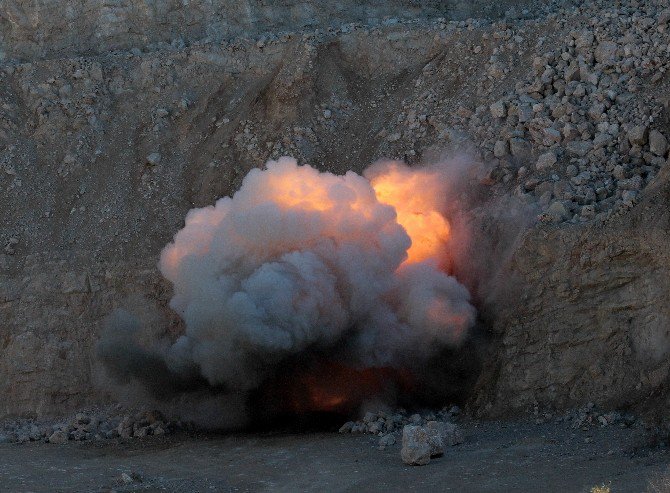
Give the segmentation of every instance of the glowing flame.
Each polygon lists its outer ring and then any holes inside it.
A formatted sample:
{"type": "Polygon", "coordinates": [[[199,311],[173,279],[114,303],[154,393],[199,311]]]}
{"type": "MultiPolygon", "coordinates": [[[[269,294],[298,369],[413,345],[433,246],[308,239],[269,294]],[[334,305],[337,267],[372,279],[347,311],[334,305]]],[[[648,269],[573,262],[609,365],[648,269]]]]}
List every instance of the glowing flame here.
{"type": "Polygon", "coordinates": [[[449,237],[450,225],[440,212],[440,201],[444,199],[441,192],[444,186],[438,173],[427,170],[413,170],[395,163],[387,163],[376,173],[370,173],[369,177],[376,194],[378,200],[382,203],[393,206],[397,214],[397,219],[411,238],[412,244],[407,253],[408,257],[404,264],[412,264],[431,259],[439,260],[444,253],[445,245],[449,237]]]}
{"type": "Polygon", "coordinates": [[[299,413],[316,411],[325,412],[349,412],[356,411],[355,407],[365,400],[384,396],[384,394],[408,390],[412,384],[411,376],[407,372],[386,367],[357,369],[335,362],[325,361],[295,375],[291,383],[287,404],[291,411],[299,413]]]}

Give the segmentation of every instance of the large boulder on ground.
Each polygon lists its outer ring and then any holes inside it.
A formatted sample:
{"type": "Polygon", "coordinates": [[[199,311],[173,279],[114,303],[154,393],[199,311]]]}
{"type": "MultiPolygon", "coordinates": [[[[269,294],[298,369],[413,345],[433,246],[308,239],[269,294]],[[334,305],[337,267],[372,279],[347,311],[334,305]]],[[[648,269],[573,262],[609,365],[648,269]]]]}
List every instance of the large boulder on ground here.
{"type": "Polygon", "coordinates": [[[403,462],[409,465],[427,465],[430,461],[432,448],[431,447],[429,434],[425,428],[415,425],[408,425],[403,428],[403,433],[401,455],[403,462]]]}
{"type": "MultiPolygon", "coordinates": [[[[437,421],[429,421],[426,425],[426,429],[431,437],[438,437],[443,447],[454,446],[463,443],[464,439],[463,433],[458,426],[452,423],[437,421]]],[[[435,439],[435,443],[439,440],[435,439]]]]}

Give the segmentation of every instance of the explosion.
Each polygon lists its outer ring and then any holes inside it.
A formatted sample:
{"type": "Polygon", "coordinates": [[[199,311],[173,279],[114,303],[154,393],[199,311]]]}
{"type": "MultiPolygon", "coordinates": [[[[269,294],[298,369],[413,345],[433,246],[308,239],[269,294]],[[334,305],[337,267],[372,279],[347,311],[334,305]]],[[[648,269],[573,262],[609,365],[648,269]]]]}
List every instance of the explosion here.
{"type": "Polygon", "coordinates": [[[348,401],[377,391],[387,377],[401,374],[405,367],[430,357],[443,347],[460,343],[476,316],[467,291],[444,267],[451,227],[442,212],[449,185],[438,168],[412,169],[398,162],[379,163],[366,170],[363,176],[350,172],[339,176],[297,164],[292,158],[269,161],[264,169],[251,170],[234,196],[219,199],[214,206],[189,211],[183,228],[162,252],[159,267],[164,276],[174,284],[174,295],[170,305],[185,321],[185,332],[169,349],[163,359],[175,375],[201,375],[210,385],[234,393],[250,392],[276,377],[280,367],[302,368],[302,372],[293,370],[292,387],[285,391],[291,406],[329,410],[348,405],[348,401]]]}

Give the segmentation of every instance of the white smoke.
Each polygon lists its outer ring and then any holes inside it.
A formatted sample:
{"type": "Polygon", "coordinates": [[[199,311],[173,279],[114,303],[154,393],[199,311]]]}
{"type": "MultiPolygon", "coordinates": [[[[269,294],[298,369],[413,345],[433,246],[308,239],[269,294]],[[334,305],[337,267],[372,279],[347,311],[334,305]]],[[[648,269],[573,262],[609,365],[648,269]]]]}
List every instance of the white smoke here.
{"type": "MultiPolygon", "coordinates": [[[[257,388],[276,364],[304,351],[329,351],[330,356],[357,367],[396,366],[429,357],[442,347],[459,343],[476,318],[467,288],[437,267],[441,259],[430,258],[414,263],[406,262],[411,241],[393,206],[380,203],[369,179],[351,172],[338,176],[299,165],[290,157],[268,162],[265,169],[250,171],[237,194],[220,199],[214,206],[189,211],[184,227],[161,254],[160,272],[175,285],[171,307],[185,319],[185,333],[174,343],[165,356],[166,365],[176,374],[200,373],[209,383],[235,392],[257,388]]],[[[410,176],[414,171],[397,163],[391,164],[410,176]]],[[[438,193],[449,188],[434,184],[438,193]]],[[[427,193],[419,188],[414,194],[427,193]]]]}

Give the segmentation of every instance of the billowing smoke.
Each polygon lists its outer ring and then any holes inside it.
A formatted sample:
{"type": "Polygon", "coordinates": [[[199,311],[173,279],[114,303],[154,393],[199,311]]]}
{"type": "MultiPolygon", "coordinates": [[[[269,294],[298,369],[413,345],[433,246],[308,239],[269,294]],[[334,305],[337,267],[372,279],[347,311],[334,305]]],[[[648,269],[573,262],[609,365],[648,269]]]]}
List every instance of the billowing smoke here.
{"type": "MultiPolygon", "coordinates": [[[[225,392],[243,393],[257,388],[284,363],[301,355],[319,354],[349,368],[404,368],[429,358],[442,348],[459,345],[477,318],[467,289],[450,274],[449,242],[452,231],[444,212],[450,207],[448,175],[443,167],[410,168],[399,162],[379,162],[360,175],[352,172],[339,176],[297,164],[292,158],[281,158],[249,173],[234,196],[220,199],[212,206],[189,211],[184,226],[160,255],[160,271],[175,287],[170,305],[185,321],[185,332],[161,354],[124,350],[112,368],[129,367],[124,360],[151,362],[153,369],[165,367],[166,374],[189,381],[194,376],[225,392]]],[[[114,337],[100,350],[106,360],[115,359],[114,337]]],[[[117,339],[126,347],[132,321],[126,320],[117,339]]]]}
{"type": "Polygon", "coordinates": [[[252,170],[232,198],[221,198],[214,206],[190,211],[184,227],[162,253],[159,269],[175,286],[171,306],[185,319],[186,331],[168,352],[168,364],[179,373],[196,367],[212,385],[222,385],[234,391],[258,387],[270,367],[290,356],[312,348],[338,348],[338,357],[360,366],[394,366],[408,358],[427,357],[435,347],[459,342],[476,317],[466,289],[438,267],[449,235],[448,224],[438,211],[443,190],[436,174],[425,170],[415,172],[397,163],[378,164],[364,177],[351,172],[341,177],[296,164],[292,158],[268,162],[265,170],[252,170]]]}

